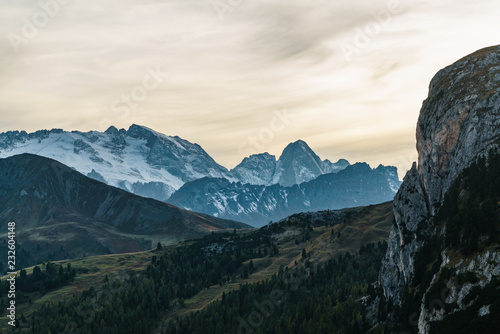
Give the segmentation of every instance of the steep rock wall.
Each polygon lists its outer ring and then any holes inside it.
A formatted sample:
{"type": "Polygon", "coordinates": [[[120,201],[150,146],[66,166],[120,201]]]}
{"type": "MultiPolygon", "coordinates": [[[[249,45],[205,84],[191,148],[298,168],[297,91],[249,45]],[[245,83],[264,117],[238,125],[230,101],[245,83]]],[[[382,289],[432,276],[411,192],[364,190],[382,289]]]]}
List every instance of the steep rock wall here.
{"type": "Polygon", "coordinates": [[[395,223],[390,233],[388,250],[380,272],[379,283],[387,298],[391,297],[396,304],[400,304],[404,288],[412,281],[414,269],[414,257],[428,236],[434,233],[433,226],[433,217],[437,208],[442,201],[444,195],[460,172],[467,167],[480,155],[485,155],[491,147],[500,145],[500,45],[480,50],[460,60],[438,72],[431,82],[428,97],[424,102],[419,117],[416,136],[417,140],[418,161],[407,174],[394,200],[395,223]]]}

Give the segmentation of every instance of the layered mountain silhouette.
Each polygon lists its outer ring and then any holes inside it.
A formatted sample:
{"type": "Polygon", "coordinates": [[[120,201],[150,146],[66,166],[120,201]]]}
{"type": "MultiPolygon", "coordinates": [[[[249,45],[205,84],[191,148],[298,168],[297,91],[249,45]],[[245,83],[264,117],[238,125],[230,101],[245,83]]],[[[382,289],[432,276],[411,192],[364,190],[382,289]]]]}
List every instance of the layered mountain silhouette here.
{"type": "Polygon", "coordinates": [[[16,222],[16,230],[23,246],[32,250],[50,243],[49,250],[54,251],[56,245],[58,250],[62,246],[69,255],[105,253],[111,253],[152,248],[152,240],[180,240],[200,237],[212,231],[249,227],[244,224],[212,217],[204,214],[190,212],[160,201],[141,197],[89,178],[54,160],[30,154],[23,154],[0,160],[0,225],[5,226],[8,221],[16,222]],[[81,244],[86,239],[87,245],[81,244]]]}
{"type": "Polygon", "coordinates": [[[276,221],[294,213],[309,211],[316,211],[366,205],[392,200],[400,184],[395,167],[388,167],[380,166],[373,170],[367,163],[357,163],[346,168],[337,173],[331,173],[320,176],[310,181],[287,187],[277,184],[269,186],[245,184],[220,178],[205,178],[185,184],[169,199],[171,203],[187,209],[203,212],[212,215],[229,219],[236,219],[255,226],[261,226],[272,220],[276,221]]]}
{"type": "Polygon", "coordinates": [[[322,161],[306,143],[300,140],[287,146],[277,161],[275,156],[266,153],[253,155],[246,158],[233,170],[229,170],[215,162],[213,158],[199,146],[176,136],[167,136],[146,127],[133,124],[128,130],[111,127],[104,132],[93,131],[87,132],[68,132],[60,129],[42,130],[32,133],[13,131],[0,134],[0,158],[23,153],[30,153],[54,159],[94,179],[139,195],[165,201],[185,183],[205,177],[224,178],[228,180],[258,185],[280,184],[286,186],[309,181],[323,174],[340,171],[349,165],[349,161],[341,159],[336,164],[326,160],[322,161]]]}
{"type": "Polygon", "coordinates": [[[138,195],[164,201],[187,209],[246,222],[255,226],[304,210],[319,210],[380,203],[392,199],[400,184],[395,168],[390,167],[384,172],[365,173],[368,169],[352,167],[346,159],[340,159],[335,163],[321,159],[302,139],[287,145],[278,159],[268,153],[257,154],[246,158],[231,171],[218,164],[197,144],[191,143],[176,136],[167,136],[146,127],[133,124],[128,130],[111,127],[104,132],[67,132],[60,129],[43,130],[32,133],[13,131],[0,134],[0,157],[7,157],[23,153],[30,153],[54,159],[96,180],[138,195]],[[318,188],[323,197],[316,200],[305,189],[318,188]],[[350,172],[332,176],[350,167],[350,172]],[[219,188],[222,184],[234,184],[230,187],[219,188]],[[370,173],[377,176],[372,180],[370,173]],[[313,182],[308,185],[300,185],[308,182],[313,182]],[[204,200],[198,201],[198,196],[204,200]]]}

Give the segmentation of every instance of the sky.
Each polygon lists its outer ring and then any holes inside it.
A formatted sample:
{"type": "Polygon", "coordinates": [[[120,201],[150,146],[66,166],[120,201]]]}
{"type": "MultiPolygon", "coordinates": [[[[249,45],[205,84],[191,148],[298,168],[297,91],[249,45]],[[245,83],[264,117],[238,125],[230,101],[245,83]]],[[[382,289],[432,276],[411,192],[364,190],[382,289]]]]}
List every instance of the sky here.
{"type": "Polygon", "coordinates": [[[374,167],[380,164],[397,166],[401,177],[417,158],[415,132],[420,107],[427,95],[429,82],[437,71],[477,49],[498,44],[500,2],[496,0],[338,0],[99,0],[0,0],[0,132],[15,130],[35,131],[41,129],[62,128],[66,130],[105,131],[110,125],[127,129],[132,124],[144,125],[167,135],[174,135],[199,144],[221,165],[232,168],[248,155],[265,152],[279,156],[288,143],[303,139],[323,159],[335,161],[343,157],[351,162],[366,161],[374,167]]]}

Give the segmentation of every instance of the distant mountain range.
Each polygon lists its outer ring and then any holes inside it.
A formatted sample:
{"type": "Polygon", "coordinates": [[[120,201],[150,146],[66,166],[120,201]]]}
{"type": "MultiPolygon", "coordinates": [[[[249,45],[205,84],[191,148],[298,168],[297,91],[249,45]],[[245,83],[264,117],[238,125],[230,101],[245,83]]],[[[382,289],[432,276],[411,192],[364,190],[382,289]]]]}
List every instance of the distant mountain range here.
{"type": "Polygon", "coordinates": [[[230,177],[227,169],[217,164],[199,145],[191,143],[178,137],[172,137],[161,134],[142,126],[133,125],[127,130],[111,127],[103,133],[95,131],[87,132],[67,132],[59,129],[43,130],[32,133],[14,131],[0,134],[0,157],[6,157],[22,153],[30,153],[54,159],[86,175],[95,179],[139,195],[165,201],[176,190],[186,182],[208,176],[215,177],[230,177]]]}
{"type": "Polygon", "coordinates": [[[32,133],[13,131],[0,134],[0,157],[6,157],[22,153],[30,153],[54,159],[92,178],[139,195],[165,201],[185,183],[205,177],[225,178],[229,180],[258,185],[271,185],[276,183],[287,186],[309,181],[323,174],[340,171],[349,165],[348,160],[340,160],[336,163],[332,163],[328,160],[323,161],[301,140],[287,146],[278,161],[274,156],[267,153],[253,155],[244,159],[240,164],[230,171],[218,164],[197,144],[193,144],[181,138],[164,135],[146,127],[133,124],[128,130],[111,127],[104,132],[91,131],[87,132],[68,132],[60,129],[42,130],[32,133]]]}
{"type": "Polygon", "coordinates": [[[268,185],[279,184],[286,187],[312,180],[323,174],[338,172],[350,165],[346,159],[340,159],[337,163],[332,163],[328,160],[322,161],[308,145],[302,139],[288,145],[284,150],[278,161],[276,161],[276,157],[267,153],[256,154],[246,158],[237,166],[231,171],[231,175],[240,182],[255,185],[268,185]]]}
{"type": "Polygon", "coordinates": [[[171,196],[169,202],[180,207],[201,212],[218,217],[243,221],[255,226],[262,226],[271,220],[275,221],[295,213],[310,211],[316,211],[366,205],[392,200],[400,184],[395,167],[388,167],[380,166],[373,170],[367,163],[356,163],[338,172],[322,175],[310,181],[286,187],[279,184],[269,186],[245,184],[238,182],[233,182],[220,178],[205,178],[187,183],[171,196]]]}
{"type": "Polygon", "coordinates": [[[373,171],[365,163],[363,168],[351,166],[347,160],[341,159],[334,163],[320,159],[310,147],[302,140],[291,143],[284,149],[279,159],[267,153],[257,154],[246,158],[231,171],[218,164],[198,145],[178,137],[167,136],[146,127],[133,124],[128,130],[111,127],[104,132],[69,132],[59,129],[43,130],[32,133],[13,131],[0,134],[0,159],[23,153],[29,153],[54,159],[91,178],[141,196],[175,204],[183,208],[217,216],[244,221],[255,226],[304,210],[320,210],[379,203],[392,199],[400,184],[395,167],[380,166],[373,171]]]}

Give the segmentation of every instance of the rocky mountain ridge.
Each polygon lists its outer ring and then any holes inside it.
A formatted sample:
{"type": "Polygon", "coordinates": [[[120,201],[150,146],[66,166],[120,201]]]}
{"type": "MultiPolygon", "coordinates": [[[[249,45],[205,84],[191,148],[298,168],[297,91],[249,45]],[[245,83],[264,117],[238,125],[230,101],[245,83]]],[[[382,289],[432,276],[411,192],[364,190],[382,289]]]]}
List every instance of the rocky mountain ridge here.
{"type": "Polygon", "coordinates": [[[240,182],[255,185],[268,185],[279,184],[286,187],[312,180],[323,174],[335,173],[346,168],[350,163],[344,159],[340,159],[334,164],[327,159],[322,161],[311,148],[302,140],[297,141],[290,144],[284,150],[277,161],[275,156],[268,153],[257,154],[244,158],[242,162],[231,171],[232,176],[240,182]]]}
{"type": "Polygon", "coordinates": [[[205,178],[187,183],[171,196],[168,202],[183,208],[200,212],[223,218],[242,221],[254,226],[262,226],[272,220],[276,221],[292,214],[307,211],[317,211],[350,207],[380,203],[392,200],[400,184],[395,167],[387,167],[380,165],[375,170],[365,163],[356,163],[338,172],[321,175],[310,181],[287,187],[276,184],[270,186],[245,184],[218,178],[205,178]]]}
{"type": "Polygon", "coordinates": [[[217,163],[198,144],[194,144],[177,136],[168,136],[143,126],[132,124],[128,130],[111,127],[104,132],[93,131],[87,132],[72,131],[68,132],[61,129],[42,130],[31,133],[12,131],[0,134],[0,159],[18,154],[29,153],[54,159],[94,179],[125,190],[138,195],[165,201],[185,183],[205,177],[222,178],[232,181],[260,185],[271,185],[277,183],[291,185],[311,180],[322,174],[340,171],[350,164],[345,159],[333,164],[328,160],[323,161],[301,140],[287,146],[278,160],[268,153],[254,155],[246,158],[236,167],[230,171],[217,163]]]}

